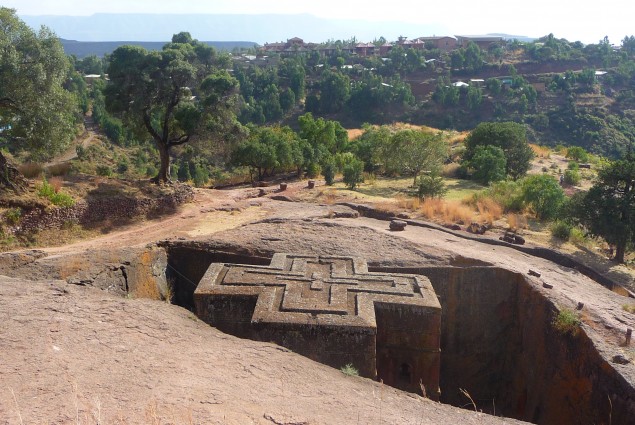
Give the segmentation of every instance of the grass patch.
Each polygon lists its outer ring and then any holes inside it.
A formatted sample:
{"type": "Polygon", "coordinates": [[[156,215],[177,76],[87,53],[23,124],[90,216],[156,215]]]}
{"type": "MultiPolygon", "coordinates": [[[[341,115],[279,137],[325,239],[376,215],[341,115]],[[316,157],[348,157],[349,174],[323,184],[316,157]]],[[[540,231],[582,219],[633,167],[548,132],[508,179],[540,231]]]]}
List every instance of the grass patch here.
{"type": "Polygon", "coordinates": [[[635,314],[635,305],[626,305],[626,304],[622,306],[623,310],[627,312],[635,314]]]}
{"type": "Polygon", "coordinates": [[[580,327],[581,322],[579,317],[577,313],[569,309],[564,308],[559,311],[557,315],[554,319],[552,323],[555,330],[564,335],[567,334],[576,335],[580,327]]]}
{"type": "Polygon", "coordinates": [[[18,166],[18,169],[23,176],[30,179],[36,178],[42,175],[44,171],[44,168],[42,164],[32,162],[28,162],[18,166]]]}
{"type": "Polygon", "coordinates": [[[448,189],[444,197],[445,199],[450,200],[462,200],[472,196],[486,187],[474,181],[462,179],[447,178],[443,180],[445,180],[446,188],[448,189]]]}
{"type": "Polygon", "coordinates": [[[70,195],[60,192],[58,187],[57,191],[55,186],[44,179],[38,190],[38,195],[49,200],[53,204],[57,206],[64,207],[69,207],[74,205],[75,201],[70,195]]]}
{"type": "Polygon", "coordinates": [[[359,376],[359,372],[357,368],[354,367],[352,363],[350,363],[346,365],[341,367],[340,370],[344,375],[349,376],[359,376]]]}

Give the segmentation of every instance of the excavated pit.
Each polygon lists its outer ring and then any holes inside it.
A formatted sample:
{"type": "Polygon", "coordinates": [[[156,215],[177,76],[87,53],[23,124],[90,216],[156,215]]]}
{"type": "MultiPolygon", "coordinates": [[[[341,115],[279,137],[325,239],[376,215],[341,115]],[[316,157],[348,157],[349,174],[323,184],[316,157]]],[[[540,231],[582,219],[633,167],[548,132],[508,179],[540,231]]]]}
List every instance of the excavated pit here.
{"type": "MultiPolygon", "coordinates": [[[[539,424],[630,424],[635,416],[635,390],[600,354],[582,328],[575,336],[557,333],[552,324],[557,312],[556,306],[539,292],[526,276],[497,267],[477,266],[467,267],[443,266],[410,268],[381,266],[370,263],[369,272],[421,274],[429,278],[441,305],[441,357],[440,376],[441,402],[461,407],[474,408],[465,394],[469,394],[479,410],[499,416],[511,417],[539,424]]],[[[269,265],[272,253],[265,252],[255,254],[242,249],[209,250],[206,246],[166,243],[164,247],[168,255],[166,275],[172,290],[172,302],[194,311],[193,293],[211,263],[230,263],[254,265],[269,265]]]]}

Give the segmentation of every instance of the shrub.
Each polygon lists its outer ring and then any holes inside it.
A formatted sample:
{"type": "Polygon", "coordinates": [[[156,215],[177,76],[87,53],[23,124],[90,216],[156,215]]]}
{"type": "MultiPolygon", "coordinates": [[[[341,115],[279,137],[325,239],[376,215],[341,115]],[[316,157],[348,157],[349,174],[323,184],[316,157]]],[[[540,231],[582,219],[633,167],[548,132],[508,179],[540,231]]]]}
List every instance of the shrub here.
{"type": "Polygon", "coordinates": [[[490,197],[498,204],[502,206],[505,212],[518,212],[522,210],[523,205],[522,188],[519,182],[513,181],[502,181],[491,184],[490,188],[473,195],[472,200],[473,204],[476,205],[480,199],[490,197]]]}
{"type": "Polygon", "coordinates": [[[191,180],[192,178],[190,171],[190,166],[188,162],[182,162],[179,167],[177,171],[177,177],[179,181],[185,182],[191,180]]]}
{"type": "Polygon", "coordinates": [[[307,167],[307,177],[311,178],[315,178],[320,175],[321,171],[321,168],[319,164],[314,162],[311,162],[307,167]]]}
{"type": "Polygon", "coordinates": [[[64,207],[68,207],[74,205],[75,203],[74,199],[70,195],[60,192],[56,192],[54,187],[45,180],[44,179],[41,185],[38,190],[38,195],[42,197],[46,198],[52,203],[57,206],[64,207]]]}
{"type": "Polygon", "coordinates": [[[42,175],[44,170],[42,165],[38,163],[31,162],[27,162],[18,166],[18,170],[24,177],[29,178],[36,178],[42,175]]]}
{"type": "Polygon", "coordinates": [[[630,313],[635,313],[635,305],[628,305],[626,304],[622,306],[623,310],[624,310],[630,313]]]}
{"type": "Polygon", "coordinates": [[[77,145],[75,149],[76,149],[77,158],[82,161],[83,161],[89,158],[88,157],[87,150],[80,144],[81,145],[77,145]]]}
{"type": "Polygon", "coordinates": [[[341,367],[340,369],[343,374],[347,376],[359,376],[359,372],[357,368],[354,367],[352,363],[350,363],[346,365],[341,367]]]}
{"type": "Polygon", "coordinates": [[[123,174],[129,170],[129,162],[128,157],[124,156],[122,157],[121,157],[117,163],[117,171],[119,174],[123,174]]]}
{"type": "Polygon", "coordinates": [[[149,177],[153,177],[157,175],[158,171],[158,169],[153,165],[151,164],[147,166],[145,174],[149,177]]]}
{"type": "Polygon", "coordinates": [[[581,180],[581,176],[579,172],[577,170],[569,169],[565,171],[563,180],[565,184],[574,186],[579,184],[581,180]]]}
{"type": "Polygon", "coordinates": [[[325,179],[326,184],[330,186],[331,185],[333,185],[335,177],[336,167],[335,163],[333,161],[329,161],[324,164],[324,165],[322,169],[322,173],[325,179]]]}
{"type": "Polygon", "coordinates": [[[209,179],[209,170],[204,166],[198,163],[194,168],[194,174],[192,177],[193,182],[196,187],[203,187],[208,183],[209,179]]]}
{"type": "Polygon", "coordinates": [[[578,315],[574,311],[565,308],[560,310],[554,319],[552,323],[555,330],[562,334],[570,334],[574,336],[576,335],[579,329],[581,323],[578,315]]]}
{"type": "Polygon", "coordinates": [[[107,177],[112,176],[112,170],[109,166],[105,165],[98,165],[96,169],[96,171],[99,176],[103,176],[107,177]]]}
{"type": "Polygon", "coordinates": [[[358,185],[364,181],[363,176],[364,163],[360,159],[355,158],[344,166],[343,173],[343,180],[346,185],[349,189],[354,190],[358,185]]]}
{"type": "Polygon", "coordinates": [[[522,183],[522,198],[525,204],[529,205],[533,210],[538,218],[542,220],[546,220],[554,218],[558,215],[565,201],[565,196],[563,191],[556,180],[548,175],[533,175],[524,179],[522,183]]]}
{"type": "Polygon", "coordinates": [[[426,175],[419,178],[418,192],[418,196],[420,199],[431,198],[442,198],[445,194],[447,192],[447,188],[444,181],[442,177],[438,176],[430,175],[426,175]]]}
{"type": "Polygon", "coordinates": [[[567,241],[570,239],[573,226],[565,221],[557,220],[552,224],[551,229],[551,234],[555,237],[563,241],[567,241]]]}
{"type": "Polygon", "coordinates": [[[574,161],[570,161],[567,165],[567,169],[570,170],[575,170],[575,171],[579,170],[579,165],[578,163],[574,161]]]}
{"type": "Polygon", "coordinates": [[[13,208],[8,210],[7,210],[4,215],[7,221],[12,224],[14,225],[18,223],[20,219],[22,214],[22,210],[19,208],[13,208]]]}

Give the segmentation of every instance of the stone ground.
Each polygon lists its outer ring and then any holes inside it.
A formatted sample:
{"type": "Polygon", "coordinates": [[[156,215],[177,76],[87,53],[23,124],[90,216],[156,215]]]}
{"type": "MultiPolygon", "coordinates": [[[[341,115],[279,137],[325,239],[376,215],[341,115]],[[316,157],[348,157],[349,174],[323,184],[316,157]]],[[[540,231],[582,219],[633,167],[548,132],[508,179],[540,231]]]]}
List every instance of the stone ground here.
{"type": "MultiPolygon", "coordinates": [[[[430,229],[409,226],[404,232],[389,232],[388,222],[356,217],[353,211],[341,206],[276,201],[267,197],[257,198],[258,189],[235,189],[223,191],[197,190],[196,200],[171,217],[136,224],[92,240],[35,252],[6,253],[0,260],[0,293],[0,424],[11,424],[210,423],[229,424],[381,424],[516,423],[439,404],[361,378],[344,376],[341,372],[313,362],[271,344],[240,340],[207,326],[186,310],[157,301],[121,298],[104,290],[114,268],[133,249],[162,239],[181,239],[241,246],[253,251],[311,253],[363,256],[371,263],[407,266],[438,264],[496,264],[526,274],[530,268],[543,274],[533,282],[559,305],[571,308],[584,301],[584,328],[607,359],[618,353],[632,358],[635,353],[619,346],[625,327],[635,327],[635,316],[621,307],[635,302],[613,293],[577,272],[506,247],[490,246],[430,229]],[[80,274],[103,276],[95,287],[67,284],[80,274]],[[552,283],[554,289],[543,289],[542,282],[552,283]]],[[[635,383],[635,365],[616,366],[631,383],[635,383]]],[[[291,186],[288,195],[305,190],[300,182],[291,186]]]]}

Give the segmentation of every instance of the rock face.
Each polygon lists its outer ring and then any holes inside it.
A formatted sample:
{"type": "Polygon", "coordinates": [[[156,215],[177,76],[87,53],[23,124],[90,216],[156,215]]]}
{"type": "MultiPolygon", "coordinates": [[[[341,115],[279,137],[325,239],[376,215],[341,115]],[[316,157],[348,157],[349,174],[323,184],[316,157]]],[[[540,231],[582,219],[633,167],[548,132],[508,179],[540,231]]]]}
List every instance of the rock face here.
{"type": "Polygon", "coordinates": [[[108,219],[129,219],[141,216],[155,216],[175,211],[176,207],[193,199],[193,191],[188,185],[175,185],[173,192],[157,198],[143,197],[127,197],[123,196],[99,198],[89,198],[71,207],[44,210],[36,209],[24,215],[21,220],[18,228],[12,229],[16,233],[28,233],[39,230],[48,229],[58,229],[69,222],[87,225],[108,219]]]}
{"type": "Polygon", "coordinates": [[[524,275],[495,267],[458,268],[454,267],[404,268],[377,267],[370,270],[392,272],[419,273],[429,277],[442,305],[441,350],[441,402],[462,406],[468,401],[460,389],[465,389],[476,402],[479,409],[492,413],[494,404],[497,414],[541,424],[585,424],[600,423],[611,416],[614,423],[630,423],[635,415],[635,391],[599,353],[585,332],[581,331],[574,336],[557,332],[552,324],[558,310],[524,275]]]}
{"type": "Polygon", "coordinates": [[[275,254],[269,266],[244,266],[215,263],[211,265],[201,280],[194,294],[195,312],[202,320],[227,333],[250,339],[275,342],[319,362],[338,368],[351,363],[362,376],[380,380],[389,385],[411,392],[421,392],[421,384],[431,398],[438,399],[440,306],[429,281],[423,276],[396,274],[368,273],[366,262],[357,258],[275,254]]]}

